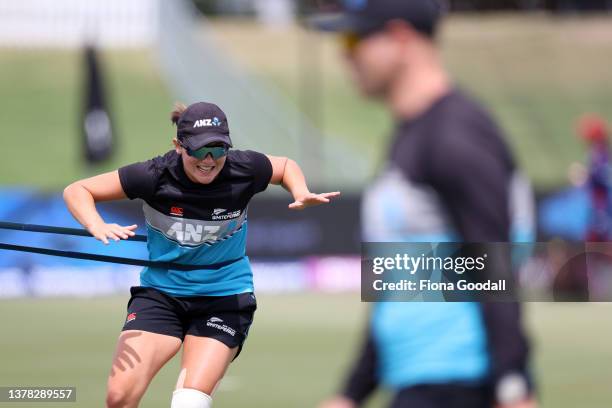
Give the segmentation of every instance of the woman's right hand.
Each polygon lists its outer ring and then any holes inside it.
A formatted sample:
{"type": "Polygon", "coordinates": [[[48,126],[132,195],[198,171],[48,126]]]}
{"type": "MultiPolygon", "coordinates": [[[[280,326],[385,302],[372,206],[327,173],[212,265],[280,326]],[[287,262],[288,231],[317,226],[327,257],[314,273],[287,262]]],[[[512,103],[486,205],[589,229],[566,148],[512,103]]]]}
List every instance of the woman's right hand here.
{"type": "Polygon", "coordinates": [[[86,228],[89,233],[105,244],[108,244],[109,238],[117,241],[134,236],[137,225],[125,226],[121,226],[117,224],[106,224],[97,211],[96,206],[96,202],[118,200],[127,198],[120,181],[118,169],[110,172],[74,182],[65,188],[63,195],[65,201],[68,209],[77,221],[86,228]]]}
{"type": "Polygon", "coordinates": [[[109,238],[115,241],[119,241],[121,239],[127,239],[135,234],[134,230],[138,227],[136,224],[128,226],[121,226],[115,223],[109,224],[102,222],[101,223],[95,224],[87,228],[91,235],[105,244],[109,243],[109,238]]]}

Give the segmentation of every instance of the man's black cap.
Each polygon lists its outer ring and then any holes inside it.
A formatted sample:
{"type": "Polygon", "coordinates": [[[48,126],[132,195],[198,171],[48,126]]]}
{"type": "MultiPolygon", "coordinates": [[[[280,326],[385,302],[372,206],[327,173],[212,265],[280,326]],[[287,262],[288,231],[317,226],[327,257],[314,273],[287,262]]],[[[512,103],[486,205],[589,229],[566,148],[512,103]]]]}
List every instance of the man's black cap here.
{"type": "Polygon", "coordinates": [[[225,113],[215,104],[204,102],[199,102],[190,105],[181,115],[177,123],[177,139],[184,145],[190,149],[195,150],[199,149],[213,142],[222,142],[232,148],[227,119],[225,113]]]}
{"type": "Polygon", "coordinates": [[[435,34],[437,24],[443,12],[440,0],[343,0],[344,12],[340,14],[325,14],[313,17],[309,22],[315,27],[321,30],[328,31],[350,32],[360,35],[367,35],[383,28],[388,21],[399,19],[407,22],[420,32],[431,37],[435,34]]]}

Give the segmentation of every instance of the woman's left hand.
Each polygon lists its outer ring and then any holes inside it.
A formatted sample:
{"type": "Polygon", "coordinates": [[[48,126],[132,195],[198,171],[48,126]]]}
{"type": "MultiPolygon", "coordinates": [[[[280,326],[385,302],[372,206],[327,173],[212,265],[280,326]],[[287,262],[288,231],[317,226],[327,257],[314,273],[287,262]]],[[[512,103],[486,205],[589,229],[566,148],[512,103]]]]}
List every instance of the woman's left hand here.
{"type": "Polygon", "coordinates": [[[320,193],[322,194],[309,193],[305,195],[300,197],[296,197],[294,202],[288,205],[289,209],[298,210],[302,210],[308,207],[322,204],[329,203],[331,198],[339,197],[340,192],[330,192],[328,193],[320,193]]]}

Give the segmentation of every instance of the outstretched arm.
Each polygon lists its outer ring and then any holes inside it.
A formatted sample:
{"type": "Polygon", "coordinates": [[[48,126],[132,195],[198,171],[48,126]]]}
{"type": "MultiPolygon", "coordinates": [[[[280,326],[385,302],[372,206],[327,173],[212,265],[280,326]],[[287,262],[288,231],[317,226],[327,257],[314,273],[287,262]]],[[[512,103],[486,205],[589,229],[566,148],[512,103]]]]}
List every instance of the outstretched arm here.
{"type": "Polygon", "coordinates": [[[63,194],[64,199],[69,210],[77,221],[78,221],[97,239],[107,244],[109,238],[116,241],[130,237],[135,235],[134,231],[138,225],[125,226],[121,226],[117,224],[107,224],[98,213],[94,203],[101,201],[106,201],[122,199],[126,197],[121,185],[117,170],[107,173],[74,182],[65,188],[63,194]]]}
{"type": "Polygon", "coordinates": [[[293,197],[294,202],[288,205],[290,209],[301,210],[307,207],[331,202],[329,200],[340,195],[340,192],[333,192],[317,194],[309,191],[303,172],[297,163],[293,160],[285,157],[267,156],[272,164],[273,172],[270,183],[283,186],[293,197]]]}

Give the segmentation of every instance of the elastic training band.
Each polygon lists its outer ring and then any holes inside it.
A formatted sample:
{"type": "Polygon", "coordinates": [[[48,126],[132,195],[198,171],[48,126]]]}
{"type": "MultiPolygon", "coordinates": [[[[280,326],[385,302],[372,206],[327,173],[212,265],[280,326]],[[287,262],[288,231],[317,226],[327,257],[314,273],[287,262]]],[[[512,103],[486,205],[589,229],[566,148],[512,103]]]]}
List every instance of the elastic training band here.
{"type": "MultiPolygon", "coordinates": [[[[96,261],[121,264],[185,271],[202,270],[216,270],[234,263],[243,258],[240,258],[220,263],[204,265],[188,265],[171,262],[153,261],[142,259],[130,258],[88,253],[73,251],[68,251],[37,247],[9,244],[0,242],[0,249],[34,253],[53,256],[96,261]]],[[[33,232],[38,232],[89,237],[93,237],[89,232],[83,229],[50,226],[31,224],[26,224],[7,222],[0,222],[0,229],[6,229],[33,232]]],[[[147,242],[147,236],[143,235],[136,235],[129,238],[130,241],[147,242]]]]}
{"type": "MultiPolygon", "coordinates": [[[[21,230],[19,231],[37,232],[80,236],[93,237],[87,230],[74,228],[59,227],[42,225],[5,222],[0,221],[0,229],[21,230]]],[[[148,241],[146,235],[136,235],[129,238],[133,241],[144,242],[148,241]]]]}
{"type": "Polygon", "coordinates": [[[45,248],[17,245],[12,244],[0,243],[0,249],[28,252],[36,253],[46,255],[62,257],[97,261],[122,264],[159,268],[185,271],[200,270],[215,270],[231,264],[240,260],[241,258],[221,263],[204,265],[189,265],[169,262],[153,261],[141,259],[129,258],[97,254],[60,250],[45,248]]]}

